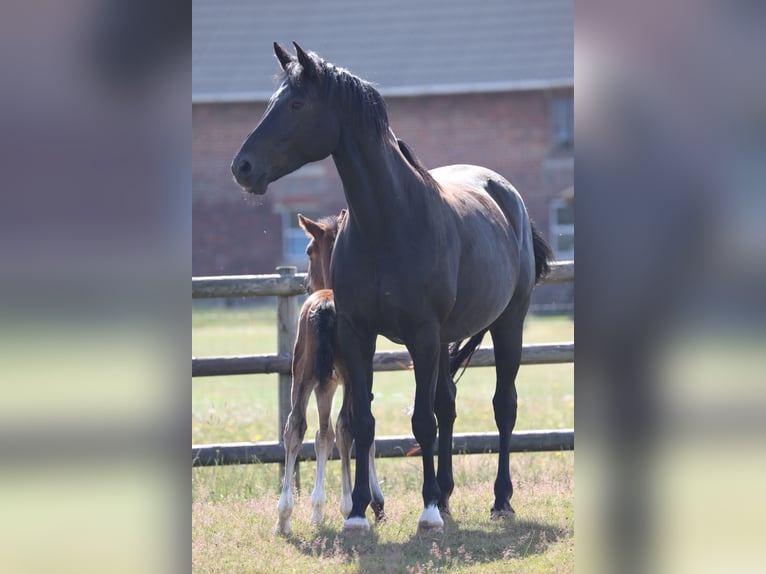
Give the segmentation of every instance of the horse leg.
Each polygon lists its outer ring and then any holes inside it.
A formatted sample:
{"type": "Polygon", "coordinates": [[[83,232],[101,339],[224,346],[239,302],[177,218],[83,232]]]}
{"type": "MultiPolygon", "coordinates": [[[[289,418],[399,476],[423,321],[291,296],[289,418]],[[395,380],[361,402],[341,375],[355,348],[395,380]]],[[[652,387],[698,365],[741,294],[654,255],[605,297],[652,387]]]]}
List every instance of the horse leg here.
{"type": "Polygon", "coordinates": [[[317,471],[315,485],[311,498],[312,508],[311,524],[320,525],[324,523],[324,507],[326,500],[326,495],[324,483],[326,464],[331,453],[334,442],[334,434],[331,417],[332,403],[337,386],[337,381],[333,376],[315,388],[319,425],[315,439],[315,448],[317,463],[317,471]]]}
{"type": "MultiPolygon", "coordinates": [[[[352,505],[350,470],[350,457],[352,441],[350,414],[350,393],[344,388],[344,400],[338,419],[336,429],[336,440],[341,460],[341,481],[342,485],[341,512],[345,518],[349,516],[352,505]]],[[[377,522],[385,520],[387,516],[384,510],[384,499],[377,476],[375,464],[375,445],[374,440],[370,448],[369,464],[370,487],[372,499],[371,505],[377,522]]]]}
{"type": "Polygon", "coordinates": [[[443,520],[438,510],[438,503],[440,499],[440,488],[435,475],[433,455],[437,429],[437,425],[434,413],[434,405],[441,351],[438,326],[432,323],[420,329],[414,338],[406,344],[413,361],[416,381],[416,389],[412,428],[414,436],[421,448],[423,468],[423,482],[422,493],[424,508],[418,522],[418,531],[440,531],[443,527],[443,520]]]}
{"type": "Polygon", "coordinates": [[[498,470],[494,488],[495,501],[491,509],[491,518],[516,516],[510,502],[513,492],[509,464],[509,456],[511,435],[516,423],[517,413],[517,393],[515,383],[521,360],[523,324],[529,302],[519,306],[514,300],[490,329],[492,335],[496,367],[496,388],[493,400],[494,415],[499,434],[498,470]]]}
{"type": "Polygon", "coordinates": [[[344,382],[344,391],[342,407],[337,420],[336,427],[336,443],[339,451],[341,463],[341,498],[340,511],[344,518],[348,517],[351,511],[352,505],[352,492],[350,462],[350,457],[353,438],[352,433],[350,410],[351,394],[348,388],[348,382],[344,382]]]}
{"type": "Polygon", "coordinates": [[[369,457],[369,464],[370,486],[372,499],[371,506],[375,516],[376,522],[380,522],[386,520],[387,516],[384,510],[384,497],[378,480],[375,463],[375,444],[373,440],[370,450],[369,457]]]}
{"type": "Polygon", "coordinates": [[[306,419],[306,408],[313,384],[313,378],[293,377],[292,408],[284,429],[285,462],[285,472],[282,490],[278,505],[278,520],[274,530],[278,534],[289,534],[291,530],[290,518],[294,507],[293,490],[293,477],[295,465],[305,434],[307,426],[306,419]]]}
{"type": "Polygon", "coordinates": [[[437,384],[434,409],[438,424],[438,460],[437,479],[441,492],[439,499],[438,508],[442,516],[450,515],[449,500],[454,488],[454,482],[452,468],[452,443],[454,423],[456,416],[455,402],[456,394],[456,386],[449,372],[449,353],[447,345],[442,345],[439,362],[439,377],[437,384]]]}
{"type": "Polygon", "coordinates": [[[375,350],[376,335],[359,324],[352,325],[340,316],[337,326],[338,346],[342,350],[346,369],[348,376],[346,383],[350,388],[352,399],[352,431],[356,449],[355,481],[352,496],[352,507],[343,529],[344,533],[367,532],[370,527],[366,517],[366,511],[371,499],[369,471],[369,464],[359,462],[369,460],[370,449],[374,439],[375,421],[371,411],[372,371],[372,363],[375,350]]]}

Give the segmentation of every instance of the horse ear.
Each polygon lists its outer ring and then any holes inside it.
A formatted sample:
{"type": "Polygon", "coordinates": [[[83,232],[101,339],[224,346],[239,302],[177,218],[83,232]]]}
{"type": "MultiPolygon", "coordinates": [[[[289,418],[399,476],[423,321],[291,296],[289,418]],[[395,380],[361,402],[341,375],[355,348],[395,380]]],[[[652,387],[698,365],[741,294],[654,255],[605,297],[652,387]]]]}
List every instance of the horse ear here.
{"type": "Polygon", "coordinates": [[[304,230],[309,237],[315,238],[319,238],[324,234],[324,230],[322,226],[318,223],[306,217],[301,214],[298,214],[298,218],[300,227],[304,230]]]}
{"type": "Polygon", "coordinates": [[[316,78],[318,75],[315,61],[295,42],[293,42],[299,64],[302,66],[303,72],[308,78],[316,78]]]}
{"type": "Polygon", "coordinates": [[[274,51],[275,55],[279,62],[283,70],[293,61],[293,56],[278,43],[274,41],[274,51]]]}

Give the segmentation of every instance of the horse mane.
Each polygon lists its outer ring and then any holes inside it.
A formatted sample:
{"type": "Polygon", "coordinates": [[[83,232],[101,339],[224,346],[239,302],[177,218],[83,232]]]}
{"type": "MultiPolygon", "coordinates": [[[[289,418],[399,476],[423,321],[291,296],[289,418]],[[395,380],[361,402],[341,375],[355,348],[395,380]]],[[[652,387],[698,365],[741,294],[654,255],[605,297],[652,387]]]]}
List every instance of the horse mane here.
{"type": "MultiPolygon", "coordinates": [[[[356,124],[361,126],[366,130],[370,130],[379,137],[386,133],[389,127],[386,104],[383,98],[373,84],[356,76],[347,70],[324,60],[313,51],[306,52],[314,63],[319,79],[319,83],[329,101],[333,101],[347,113],[351,115],[356,124]]],[[[307,89],[302,73],[303,69],[299,62],[293,61],[286,68],[279,77],[279,81],[286,81],[292,89],[305,93],[307,89]]]]}
{"type": "MultiPolygon", "coordinates": [[[[326,61],[312,51],[307,52],[316,69],[321,87],[324,91],[324,96],[342,109],[344,113],[349,115],[353,124],[361,127],[365,131],[381,139],[390,129],[385,100],[372,83],[360,78],[344,68],[326,61]]],[[[396,138],[399,149],[409,164],[421,177],[428,186],[438,190],[438,184],[425,166],[417,157],[406,143],[396,138]]],[[[290,88],[304,94],[308,88],[302,73],[303,69],[299,61],[292,61],[280,75],[278,80],[287,82],[290,88]]]]}
{"type": "Polygon", "coordinates": [[[414,153],[410,147],[401,139],[397,138],[397,143],[400,151],[408,162],[420,175],[423,179],[434,187],[438,188],[438,184],[425,166],[414,153]]]}

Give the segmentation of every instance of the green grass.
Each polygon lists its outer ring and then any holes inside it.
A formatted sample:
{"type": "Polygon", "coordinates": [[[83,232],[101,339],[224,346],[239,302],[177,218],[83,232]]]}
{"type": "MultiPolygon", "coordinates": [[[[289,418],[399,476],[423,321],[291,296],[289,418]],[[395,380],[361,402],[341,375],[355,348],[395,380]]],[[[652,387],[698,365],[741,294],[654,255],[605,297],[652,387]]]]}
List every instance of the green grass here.
{"type": "MultiPolygon", "coordinates": [[[[309,497],[315,473],[315,463],[301,463],[302,492],[296,499],[292,537],[275,539],[272,534],[279,488],[278,465],[253,465],[192,469],[193,520],[193,562],[195,572],[270,572],[277,563],[281,572],[409,572],[449,570],[463,572],[568,572],[573,570],[573,453],[512,454],[511,467],[515,490],[513,501],[518,517],[513,524],[488,520],[497,455],[456,456],[453,463],[456,488],[452,501],[454,520],[447,521],[444,534],[433,540],[414,535],[420,509],[421,467],[420,458],[380,459],[377,463],[390,519],[367,536],[351,542],[339,535],[343,523],[339,513],[340,469],[338,461],[329,462],[326,483],[328,498],[326,527],[309,527],[310,506],[309,497]]],[[[193,379],[192,443],[272,440],[278,439],[276,374],[193,379]]],[[[193,313],[193,355],[202,356],[275,352],[276,321],[273,307],[245,309],[195,309],[193,313]]],[[[516,430],[573,427],[573,364],[522,367],[518,377],[519,413],[516,430]]],[[[414,382],[412,371],[375,374],[373,410],[377,435],[409,434],[414,382]]],[[[458,384],[456,432],[496,431],[490,402],[494,386],[494,368],[469,368],[458,384]]],[[[567,316],[544,317],[530,316],[525,327],[525,343],[565,341],[573,339],[573,321],[567,316]]],[[[314,401],[309,404],[309,427],[305,438],[312,438],[317,427],[314,401]]],[[[400,348],[381,337],[377,349],[400,348]]],[[[335,412],[339,409],[341,392],[336,393],[335,412]]]]}

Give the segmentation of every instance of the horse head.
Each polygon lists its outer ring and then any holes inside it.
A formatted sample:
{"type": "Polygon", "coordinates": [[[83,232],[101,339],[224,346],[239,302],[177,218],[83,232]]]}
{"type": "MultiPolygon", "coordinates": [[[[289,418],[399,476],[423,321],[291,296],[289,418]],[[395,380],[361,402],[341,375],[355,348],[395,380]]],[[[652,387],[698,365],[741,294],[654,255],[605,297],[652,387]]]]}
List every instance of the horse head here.
{"type": "Polygon", "coordinates": [[[271,97],[263,116],[258,124],[245,140],[232,162],[231,170],[236,181],[246,191],[260,196],[266,192],[268,184],[294,171],[307,163],[324,159],[337,147],[340,135],[340,123],[329,102],[323,87],[328,65],[313,52],[306,52],[294,43],[296,55],[292,55],[275,41],[274,46],[275,55],[283,71],[280,85],[271,97]]]}

